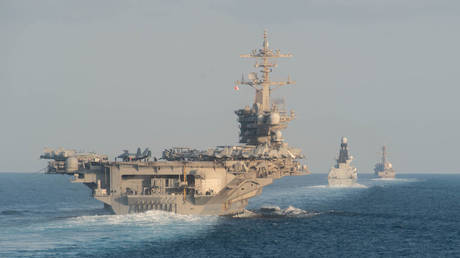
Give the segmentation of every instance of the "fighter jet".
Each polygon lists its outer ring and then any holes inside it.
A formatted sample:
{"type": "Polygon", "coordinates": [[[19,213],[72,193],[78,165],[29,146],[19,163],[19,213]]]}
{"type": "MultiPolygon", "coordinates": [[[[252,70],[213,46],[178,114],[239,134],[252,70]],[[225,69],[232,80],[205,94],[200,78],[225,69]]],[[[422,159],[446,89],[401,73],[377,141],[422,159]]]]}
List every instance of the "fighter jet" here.
{"type": "Polygon", "coordinates": [[[124,150],[124,152],[116,158],[119,158],[126,162],[127,161],[147,160],[151,157],[151,151],[147,148],[143,151],[145,152],[141,152],[141,148],[137,148],[137,153],[129,153],[129,151],[128,150],[124,150]]]}

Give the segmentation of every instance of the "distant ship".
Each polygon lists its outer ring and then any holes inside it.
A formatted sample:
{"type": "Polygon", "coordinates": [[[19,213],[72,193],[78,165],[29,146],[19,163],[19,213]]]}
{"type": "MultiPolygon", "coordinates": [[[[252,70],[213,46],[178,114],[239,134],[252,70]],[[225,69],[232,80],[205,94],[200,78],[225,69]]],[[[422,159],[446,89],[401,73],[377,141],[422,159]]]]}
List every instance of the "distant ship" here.
{"type": "Polygon", "coordinates": [[[386,146],[383,146],[382,149],[382,158],[381,162],[377,163],[375,166],[374,170],[376,175],[381,178],[395,178],[395,172],[393,168],[392,169],[392,164],[389,162],[387,160],[386,146]]]}
{"type": "Polygon", "coordinates": [[[342,137],[339,155],[337,159],[337,164],[333,167],[331,169],[328,175],[329,186],[336,187],[344,187],[351,186],[356,183],[357,179],[357,169],[351,166],[351,162],[353,158],[351,155],[349,157],[348,146],[348,141],[346,137],[342,137]]]}

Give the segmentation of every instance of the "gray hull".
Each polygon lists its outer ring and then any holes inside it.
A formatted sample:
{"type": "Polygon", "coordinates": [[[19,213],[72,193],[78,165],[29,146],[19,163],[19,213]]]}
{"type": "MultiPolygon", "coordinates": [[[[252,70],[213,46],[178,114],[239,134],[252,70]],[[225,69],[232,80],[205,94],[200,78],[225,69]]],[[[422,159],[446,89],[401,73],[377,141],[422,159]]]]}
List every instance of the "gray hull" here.
{"type": "Polygon", "coordinates": [[[376,173],[377,176],[381,178],[386,178],[390,179],[395,178],[395,174],[396,175],[394,170],[390,170],[388,171],[380,171],[376,173]]]}
{"type": "MultiPolygon", "coordinates": [[[[249,199],[258,195],[262,192],[263,187],[273,182],[273,178],[248,178],[234,177],[231,181],[226,184],[217,194],[201,195],[194,193],[190,190],[186,189],[185,195],[182,188],[179,192],[173,193],[165,191],[162,193],[143,193],[136,191],[129,194],[117,194],[117,190],[110,194],[97,188],[93,189],[94,193],[94,198],[105,203],[115,214],[139,213],[151,210],[161,210],[181,214],[208,215],[229,215],[241,213],[247,205],[249,199]]],[[[134,189],[140,189],[145,183],[145,179],[141,182],[137,180],[131,182],[127,179],[122,179],[134,175],[126,171],[114,169],[110,176],[113,182],[120,180],[122,187],[130,186],[134,189]],[[135,187],[136,183],[140,187],[135,187]]],[[[145,178],[151,178],[156,175],[143,173],[145,178]]],[[[152,170],[151,166],[145,166],[143,170],[152,170]]],[[[82,181],[77,179],[74,182],[82,181]]],[[[140,173],[136,172],[136,177],[140,173]]],[[[151,179],[146,180],[151,182],[151,179]]]]}
{"type": "MultiPolygon", "coordinates": [[[[219,162],[211,161],[174,162],[170,161],[162,161],[160,162],[106,162],[76,171],[72,174],[74,183],[83,183],[92,190],[94,198],[104,203],[106,208],[110,209],[116,214],[123,214],[144,212],[150,210],[161,210],[181,214],[214,215],[229,215],[241,213],[247,205],[249,199],[260,194],[264,186],[272,183],[274,179],[287,175],[295,175],[306,174],[302,171],[276,171],[267,172],[266,167],[260,167],[260,170],[240,171],[233,171],[241,161],[223,161],[219,162]]],[[[259,160],[248,160],[246,166],[252,166],[268,162],[259,160]]],[[[287,161],[281,160],[284,164],[287,161]]],[[[62,174],[71,174],[66,172],[62,174]]]]}
{"type": "Polygon", "coordinates": [[[352,186],[356,183],[357,179],[357,169],[351,166],[352,156],[349,156],[348,145],[348,140],[346,137],[342,137],[341,144],[339,152],[339,156],[337,160],[337,164],[329,170],[328,178],[328,182],[330,187],[348,187],[352,186]]]}
{"type": "Polygon", "coordinates": [[[342,178],[330,178],[328,179],[329,187],[350,187],[355,185],[357,181],[357,179],[355,178],[346,178],[348,179],[342,178]]]}
{"type": "Polygon", "coordinates": [[[382,161],[376,164],[374,169],[375,175],[381,178],[389,178],[387,179],[395,178],[395,171],[393,168],[391,163],[387,160],[386,147],[387,146],[383,146],[382,149],[382,161]]]}

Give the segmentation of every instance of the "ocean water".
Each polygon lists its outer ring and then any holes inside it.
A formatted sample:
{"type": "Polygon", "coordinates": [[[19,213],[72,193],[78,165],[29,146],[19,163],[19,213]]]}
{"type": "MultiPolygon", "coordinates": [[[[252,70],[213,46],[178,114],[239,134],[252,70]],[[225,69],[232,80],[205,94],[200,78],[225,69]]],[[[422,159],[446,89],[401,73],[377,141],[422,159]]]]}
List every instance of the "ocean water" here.
{"type": "Polygon", "coordinates": [[[31,173],[0,173],[0,257],[223,257],[452,257],[460,257],[460,175],[426,174],[398,174],[396,180],[376,180],[370,175],[360,174],[357,187],[350,188],[327,188],[327,174],[318,174],[296,177],[285,177],[264,188],[262,195],[250,200],[248,208],[252,212],[243,217],[236,218],[209,216],[185,216],[156,211],[129,215],[110,215],[103,209],[103,205],[91,198],[89,190],[83,185],[70,183],[68,176],[31,173]]]}

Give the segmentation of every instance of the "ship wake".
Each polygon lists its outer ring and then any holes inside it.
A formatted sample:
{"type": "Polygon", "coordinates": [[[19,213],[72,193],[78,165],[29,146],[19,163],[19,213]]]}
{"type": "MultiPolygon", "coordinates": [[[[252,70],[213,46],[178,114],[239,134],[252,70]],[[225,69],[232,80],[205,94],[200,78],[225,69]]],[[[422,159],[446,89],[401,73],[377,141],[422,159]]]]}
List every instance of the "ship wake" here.
{"type": "Polygon", "coordinates": [[[212,223],[217,220],[217,216],[208,216],[186,215],[177,214],[164,211],[153,210],[142,213],[138,213],[122,215],[106,215],[84,216],[77,217],[70,221],[69,225],[75,225],[84,224],[88,226],[93,224],[102,225],[131,225],[142,226],[140,225],[156,227],[155,226],[174,224],[176,225],[189,224],[198,224],[205,221],[212,223]]]}
{"type": "Polygon", "coordinates": [[[353,183],[355,184],[347,185],[332,186],[326,185],[317,185],[307,187],[309,188],[325,188],[323,189],[331,188],[335,189],[352,188],[368,188],[368,186],[361,184],[357,183],[353,183]]]}
{"type": "Polygon", "coordinates": [[[356,183],[354,183],[350,185],[345,185],[331,186],[327,186],[330,188],[368,188],[368,186],[362,184],[356,183]]]}
{"type": "Polygon", "coordinates": [[[254,210],[244,210],[244,212],[240,214],[234,215],[233,218],[279,218],[286,217],[305,218],[314,216],[320,213],[306,211],[296,207],[292,206],[286,207],[288,208],[283,209],[278,206],[262,206],[261,208],[254,210]]]}
{"type": "Polygon", "coordinates": [[[75,217],[71,217],[56,219],[43,223],[32,223],[23,229],[28,234],[22,234],[13,235],[2,243],[4,247],[13,248],[17,248],[18,243],[28,242],[27,246],[22,246],[21,249],[29,251],[41,251],[52,250],[56,248],[71,248],[76,242],[90,249],[96,246],[116,246],[122,243],[131,243],[136,242],[166,240],[194,236],[206,233],[218,223],[218,216],[204,216],[182,215],[175,214],[163,211],[147,211],[149,212],[124,215],[86,215],[75,217]],[[35,237],[40,233],[40,238],[35,237]]]}
{"type": "Polygon", "coordinates": [[[383,181],[387,182],[385,181],[392,182],[415,182],[419,181],[418,179],[414,178],[375,178],[370,180],[375,181],[383,181]]]}

